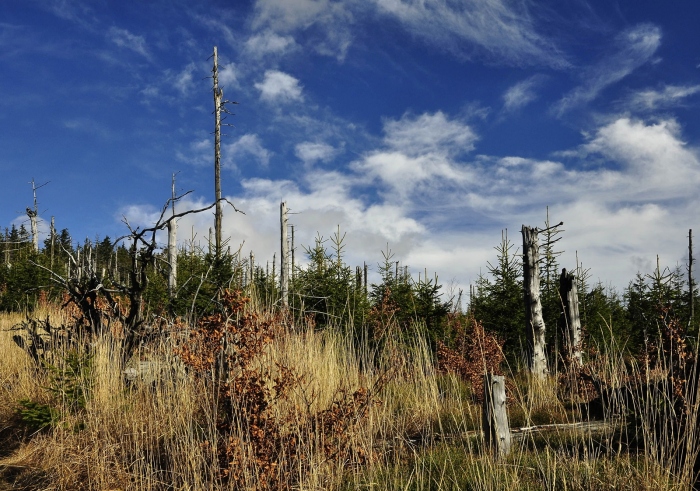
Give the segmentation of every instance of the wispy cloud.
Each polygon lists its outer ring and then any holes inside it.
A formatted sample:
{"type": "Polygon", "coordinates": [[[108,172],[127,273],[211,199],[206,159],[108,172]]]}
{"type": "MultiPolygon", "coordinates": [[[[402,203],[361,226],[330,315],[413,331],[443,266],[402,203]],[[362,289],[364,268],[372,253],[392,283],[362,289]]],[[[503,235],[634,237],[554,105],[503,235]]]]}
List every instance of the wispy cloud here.
{"type": "Polygon", "coordinates": [[[280,35],[271,30],[267,30],[253,35],[245,42],[245,49],[249,54],[255,58],[262,58],[268,55],[281,55],[291,50],[295,49],[296,45],[294,38],[289,35],[280,35]]]}
{"type": "Polygon", "coordinates": [[[285,49],[293,43],[292,33],[304,32],[307,47],[321,54],[336,57],[340,62],[344,59],[352,42],[351,26],[354,18],[351,10],[361,3],[349,1],[314,0],[256,0],[252,25],[255,31],[266,32],[265,37],[256,40],[253,47],[266,49],[270,53],[270,48],[285,49]],[[277,33],[273,38],[270,33],[277,33]]]}
{"type": "Polygon", "coordinates": [[[174,74],[169,77],[174,88],[184,95],[190,92],[194,86],[193,79],[196,66],[194,62],[192,62],[187,65],[178,73],[174,74]]]}
{"type": "Polygon", "coordinates": [[[288,74],[277,70],[269,70],[265,72],[263,81],[259,82],[254,85],[260,92],[260,99],[267,102],[290,102],[296,100],[303,100],[302,89],[299,80],[288,74]]]}
{"type": "Polygon", "coordinates": [[[433,114],[427,113],[414,117],[406,114],[399,120],[386,120],[384,126],[385,137],[384,142],[393,149],[399,150],[410,155],[415,155],[435,152],[452,154],[462,152],[467,152],[473,150],[477,136],[469,126],[459,121],[449,119],[445,113],[439,111],[433,114]]]}
{"type": "Polygon", "coordinates": [[[47,0],[38,3],[43,7],[47,9],[55,15],[63,19],[77,24],[89,30],[94,30],[97,22],[93,12],[89,4],[81,0],[47,0]]]}
{"type": "Polygon", "coordinates": [[[543,77],[539,75],[535,75],[515,84],[506,90],[502,97],[503,101],[503,107],[504,111],[509,112],[515,111],[527,105],[535,100],[538,96],[536,90],[542,83],[543,77]]]}
{"type": "Polygon", "coordinates": [[[514,2],[506,0],[469,0],[458,2],[447,0],[436,0],[429,2],[414,0],[374,0],[379,10],[397,19],[416,36],[468,59],[476,55],[485,56],[498,63],[523,66],[528,65],[542,65],[560,68],[570,65],[553,40],[538,32],[535,19],[525,2],[514,2]]]}
{"type": "Polygon", "coordinates": [[[683,104],[686,99],[696,94],[700,93],[700,85],[686,85],[682,86],[674,85],[668,85],[659,90],[648,89],[635,92],[625,101],[625,106],[635,110],[644,111],[651,111],[673,107],[683,104]]]}
{"type": "Polygon", "coordinates": [[[223,165],[230,170],[236,170],[246,167],[252,167],[256,165],[260,165],[264,167],[268,165],[272,153],[264,147],[261,140],[257,134],[245,134],[232,143],[225,145],[222,154],[223,165]]]}
{"type": "Polygon", "coordinates": [[[387,120],[384,124],[384,141],[385,148],[368,153],[362,160],[353,163],[353,170],[372,179],[377,179],[391,190],[390,194],[399,199],[406,200],[418,188],[424,190],[439,187],[441,181],[449,182],[449,185],[462,184],[469,180],[469,173],[455,163],[454,157],[473,149],[477,136],[469,126],[459,121],[451,120],[442,112],[431,114],[427,113],[416,117],[405,115],[399,120],[387,120]]]}
{"type": "Polygon", "coordinates": [[[582,77],[584,81],[581,85],[571,91],[555,104],[554,111],[559,116],[574,108],[593,101],[607,87],[621,80],[651,59],[661,44],[661,31],[657,26],[650,24],[641,24],[624,31],[615,38],[614,51],[584,71],[582,77]]]}
{"type": "Polygon", "coordinates": [[[337,155],[337,149],[330,145],[325,143],[309,142],[304,142],[296,145],[295,148],[295,155],[303,162],[308,165],[321,161],[322,162],[329,162],[337,155]]]}
{"type": "Polygon", "coordinates": [[[151,56],[148,50],[144,36],[136,35],[125,29],[115,27],[111,27],[107,32],[107,38],[116,45],[133,51],[150,60],[151,56]]]}

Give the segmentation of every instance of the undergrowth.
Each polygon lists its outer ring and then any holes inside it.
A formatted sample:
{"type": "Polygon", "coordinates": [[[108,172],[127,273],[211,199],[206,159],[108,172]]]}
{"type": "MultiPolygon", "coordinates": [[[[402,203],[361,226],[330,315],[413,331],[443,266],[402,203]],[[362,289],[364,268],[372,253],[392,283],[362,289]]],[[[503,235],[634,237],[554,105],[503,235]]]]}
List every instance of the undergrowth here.
{"type": "MultiPolygon", "coordinates": [[[[587,489],[665,490],[689,489],[696,483],[697,437],[696,357],[669,312],[659,318],[660,336],[644,360],[632,360],[621,347],[613,344],[598,347],[584,367],[538,381],[503,367],[502,343],[472,320],[463,319],[451,348],[440,346],[436,358],[420,327],[399,325],[390,315],[376,316],[372,334],[363,345],[352,329],[314,330],[311,326],[295,324],[281,312],[256,309],[242,292],[232,291],[221,295],[219,312],[203,317],[192,327],[174,321],[160,327],[167,335],[136,352],[137,362],[150,365],[152,373],[126,384],[120,342],[107,333],[76,349],[63,351],[48,364],[39,365],[13,342],[10,327],[22,321],[20,316],[0,316],[0,437],[0,489],[200,489],[339,490],[362,489],[414,490],[587,489]],[[499,460],[484,450],[481,434],[480,378],[485,370],[505,374],[513,442],[510,454],[499,460]]],[[[55,308],[40,315],[62,316],[55,308]]]]}

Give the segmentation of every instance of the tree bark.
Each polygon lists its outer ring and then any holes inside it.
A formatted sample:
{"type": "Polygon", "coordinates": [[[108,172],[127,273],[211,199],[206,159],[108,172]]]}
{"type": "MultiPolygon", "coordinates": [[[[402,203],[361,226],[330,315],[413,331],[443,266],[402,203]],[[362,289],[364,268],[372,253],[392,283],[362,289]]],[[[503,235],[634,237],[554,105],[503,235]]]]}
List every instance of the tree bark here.
{"type": "Polygon", "coordinates": [[[281,257],[280,280],[280,285],[282,305],[286,309],[288,306],[288,290],[289,268],[289,244],[287,236],[288,208],[287,207],[286,202],[281,202],[280,207],[281,246],[281,257]]]}
{"type": "Polygon", "coordinates": [[[572,272],[568,272],[563,268],[560,278],[560,294],[563,304],[562,340],[564,344],[564,358],[567,365],[574,363],[581,367],[582,363],[581,327],[576,277],[572,272]]]}
{"type": "MultiPolygon", "coordinates": [[[[170,299],[176,297],[177,283],[177,223],[174,219],[169,221],[167,225],[168,231],[168,262],[170,267],[169,272],[168,290],[170,299]]],[[[176,196],[175,189],[175,174],[172,175],[172,215],[175,216],[175,200],[176,196]]]]}
{"type": "Polygon", "coordinates": [[[540,294],[539,256],[538,229],[522,225],[523,242],[524,298],[526,313],[526,331],[528,354],[528,362],[530,371],[536,378],[543,378],[548,374],[547,361],[545,353],[545,337],[546,329],[542,309],[540,294]]]}
{"type": "Polygon", "coordinates": [[[485,445],[496,457],[504,457],[510,452],[511,442],[511,436],[508,419],[506,403],[505,380],[504,376],[499,376],[488,373],[484,375],[484,400],[482,408],[482,416],[485,445]]]}
{"type": "Polygon", "coordinates": [[[213,52],[213,88],[215,112],[215,195],[216,202],[215,215],[215,255],[217,259],[221,257],[222,239],[221,229],[222,225],[222,214],[220,168],[220,162],[221,154],[220,150],[221,136],[221,108],[223,97],[223,90],[218,87],[218,60],[217,47],[215,46],[213,52]]]}

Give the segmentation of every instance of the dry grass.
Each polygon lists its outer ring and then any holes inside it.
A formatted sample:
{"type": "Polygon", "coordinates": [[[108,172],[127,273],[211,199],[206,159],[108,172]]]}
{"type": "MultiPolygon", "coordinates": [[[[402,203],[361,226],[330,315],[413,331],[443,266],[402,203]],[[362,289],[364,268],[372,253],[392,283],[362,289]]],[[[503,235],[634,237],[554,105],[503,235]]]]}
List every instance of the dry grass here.
{"type": "MultiPolygon", "coordinates": [[[[437,373],[428,347],[415,335],[415,346],[406,346],[389,332],[380,361],[372,365],[344,336],[330,331],[318,332],[300,327],[276,338],[255,362],[268,367],[289,366],[302,380],[273,411],[280,421],[317,413],[332,406],[339,394],[384,381],[362,424],[349,425],[347,437],[354,453],[344,460],[327,459],[316,444],[307,446],[309,467],[300,469],[294,477],[295,489],[480,490],[523,489],[625,489],[629,490],[686,489],[693,483],[692,461],[678,464],[678,447],[658,423],[660,396],[637,387],[634,411],[613,414],[615,407],[602,408],[609,427],[604,430],[559,429],[515,438],[511,455],[499,462],[483,452],[480,431],[481,408],[472,401],[470,386],[454,375],[437,373]],[[635,428],[631,435],[622,429],[635,428]]],[[[13,342],[7,329],[23,319],[21,315],[2,315],[0,323],[0,489],[125,489],[144,490],[179,489],[226,489],[211,442],[217,442],[216,387],[206,379],[178,370],[159,370],[156,383],[126,386],[119,364],[119,355],[109,337],[96,341],[89,377],[83,380],[87,394],[85,408],[78,411],[56,401],[46,387],[52,383],[13,342]],[[18,401],[25,399],[58,404],[60,423],[34,434],[21,425],[17,415],[18,401]]],[[[509,410],[516,426],[579,421],[582,413],[564,403],[553,378],[537,383],[522,375],[510,376],[509,410]]],[[[618,387],[642,372],[613,351],[597,358],[593,368],[601,378],[618,387]]],[[[170,344],[152,347],[148,355],[166,365],[179,363],[170,344]]],[[[321,440],[325,437],[308,430],[308,426],[298,425],[298,439],[321,440]]],[[[695,449],[693,435],[685,435],[682,445],[695,449]]],[[[247,487],[255,486],[255,475],[249,475],[247,487]]],[[[693,425],[698,408],[693,407],[693,425]]]]}

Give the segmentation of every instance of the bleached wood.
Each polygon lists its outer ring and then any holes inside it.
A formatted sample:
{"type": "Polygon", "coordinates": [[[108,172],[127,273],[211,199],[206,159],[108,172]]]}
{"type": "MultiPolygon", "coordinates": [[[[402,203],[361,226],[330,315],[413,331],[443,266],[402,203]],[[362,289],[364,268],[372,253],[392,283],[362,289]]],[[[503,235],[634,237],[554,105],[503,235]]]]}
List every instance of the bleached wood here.
{"type": "Polygon", "coordinates": [[[526,334],[528,346],[528,362],[531,373],[538,378],[543,378],[548,374],[547,361],[545,353],[545,339],[546,329],[542,309],[540,293],[540,282],[539,259],[538,229],[522,225],[523,245],[524,291],[524,298],[526,313],[526,334]]]}
{"type": "Polygon", "coordinates": [[[288,211],[286,202],[281,202],[280,207],[281,246],[280,284],[282,304],[284,308],[288,308],[288,291],[289,269],[289,244],[287,235],[288,217],[288,211]]]}
{"type": "Polygon", "coordinates": [[[578,298],[577,283],[575,275],[563,268],[560,280],[560,294],[562,299],[564,310],[563,341],[565,344],[565,352],[568,356],[570,362],[577,363],[580,367],[582,364],[581,325],[579,311],[579,303],[578,298]]]}
{"type": "Polygon", "coordinates": [[[499,376],[488,373],[484,375],[484,400],[482,408],[482,419],[485,445],[496,457],[503,457],[509,454],[511,446],[511,436],[507,411],[505,385],[505,380],[504,376],[499,376]]]}
{"type": "Polygon", "coordinates": [[[222,226],[222,214],[220,168],[221,150],[221,107],[223,99],[223,90],[218,87],[218,56],[216,45],[213,50],[213,88],[215,112],[215,195],[216,202],[215,215],[215,246],[214,251],[217,258],[221,256],[222,238],[221,228],[222,226]]]}
{"type": "MultiPolygon", "coordinates": [[[[170,267],[169,272],[168,289],[170,298],[174,298],[176,296],[177,286],[177,221],[173,219],[169,221],[167,225],[168,231],[168,262],[170,267]]],[[[175,185],[175,174],[172,175],[172,215],[175,216],[175,202],[176,198],[175,185]]]]}

